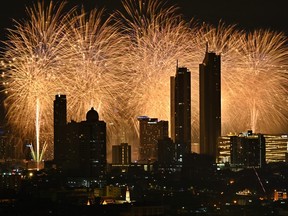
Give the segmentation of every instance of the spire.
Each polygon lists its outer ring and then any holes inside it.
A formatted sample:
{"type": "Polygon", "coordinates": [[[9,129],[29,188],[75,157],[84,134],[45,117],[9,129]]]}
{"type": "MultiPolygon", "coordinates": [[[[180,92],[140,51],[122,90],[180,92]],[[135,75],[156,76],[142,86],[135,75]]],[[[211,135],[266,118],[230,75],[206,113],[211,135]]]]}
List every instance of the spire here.
{"type": "Polygon", "coordinates": [[[206,41],[206,53],[208,53],[208,41],[206,41]]]}
{"type": "Polygon", "coordinates": [[[176,61],[176,72],[178,69],[178,58],[176,61]]]}
{"type": "Polygon", "coordinates": [[[128,204],[129,203],[131,202],[130,197],[130,193],[128,185],[126,188],[126,193],[125,200],[128,204]]]}

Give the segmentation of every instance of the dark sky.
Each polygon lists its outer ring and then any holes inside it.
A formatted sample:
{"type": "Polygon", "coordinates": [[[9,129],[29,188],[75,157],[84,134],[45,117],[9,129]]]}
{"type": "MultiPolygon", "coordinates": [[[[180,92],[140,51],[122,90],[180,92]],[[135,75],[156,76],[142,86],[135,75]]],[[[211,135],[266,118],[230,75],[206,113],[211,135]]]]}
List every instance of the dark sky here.
{"type": "MultiPolygon", "coordinates": [[[[286,4],[287,0],[165,0],[170,4],[177,4],[181,9],[181,11],[186,18],[189,19],[193,17],[202,22],[203,21],[210,23],[215,24],[221,19],[228,24],[237,24],[240,28],[249,30],[257,28],[262,28],[283,31],[288,35],[288,13],[286,4]]],[[[25,5],[30,5],[38,0],[5,0],[5,6],[1,5],[0,8],[0,40],[3,40],[5,33],[4,29],[12,27],[11,19],[13,18],[17,20],[20,19],[25,18],[25,5]]],[[[107,10],[110,11],[117,9],[121,6],[120,0],[68,0],[68,3],[74,6],[83,4],[88,7],[101,6],[106,6],[107,10]]]]}

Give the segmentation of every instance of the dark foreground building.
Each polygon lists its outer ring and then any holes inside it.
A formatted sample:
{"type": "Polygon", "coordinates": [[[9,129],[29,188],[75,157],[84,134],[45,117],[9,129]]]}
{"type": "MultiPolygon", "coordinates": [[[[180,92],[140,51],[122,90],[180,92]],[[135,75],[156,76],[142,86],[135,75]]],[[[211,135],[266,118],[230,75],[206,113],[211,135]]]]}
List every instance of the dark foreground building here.
{"type": "Polygon", "coordinates": [[[176,161],[182,164],[184,155],[191,152],[191,75],[189,70],[185,67],[179,67],[177,66],[176,75],[171,77],[170,77],[171,105],[171,137],[175,144],[176,152],[176,161]]]}
{"type": "Polygon", "coordinates": [[[99,120],[98,112],[92,107],[86,114],[86,121],[78,122],[72,121],[67,124],[66,121],[67,116],[66,105],[66,95],[61,95],[56,97],[54,104],[54,141],[55,139],[54,148],[54,158],[57,168],[62,170],[72,176],[91,177],[104,177],[106,170],[107,161],[106,158],[106,122],[99,120]]]}
{"type": "Polygon", "coordinates": [[[200,98],[200,153],[212,156],[216,161],[217,155],[217,147],[218,139],[221,135],[221,69],[220,56],[212,52],[208,52],[208,47],[207,45],[205,56],[203,63],[199,65],[200,75],[200,94],[199,92],[200,98]]]}

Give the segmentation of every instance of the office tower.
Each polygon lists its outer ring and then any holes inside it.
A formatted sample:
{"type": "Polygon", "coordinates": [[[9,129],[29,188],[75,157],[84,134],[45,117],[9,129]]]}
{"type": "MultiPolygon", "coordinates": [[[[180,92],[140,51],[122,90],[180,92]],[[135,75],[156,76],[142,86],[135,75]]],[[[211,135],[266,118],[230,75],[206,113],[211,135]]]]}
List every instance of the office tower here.
{"type": "Polygon", "coordinates": [[[100,121],[98,113],[93,107],[86,113],[86,121],[79,122],[79,149],[80,169],[81,173],[85,176],[96,177],[100,178],[104,177],[106,170],[107,163],[106,154],[106,124],[104,121],[100,121]]]}
{"type": "Polygon", "coordinates": [[[163,137],[168,137],[168,121],[160,121],[159,122],[157,118],[150,118],[146,116],[140,116],[139,118],[138,116],[139,126],[140,139],[139,150],[139,157],[138,161],[141,163],[147,163],[156,161],[158,152],[157,147],[158,140],[165,138],[163,137]]]}
{"type": "Polygon", "coordinates": [[[128,145],[128,143],[122,143],[119,145],[113,145],[112,148],[112,164],[114,164],[129,165],[131,162],[131,145],[128,145]]]}
{"type": "Polygon", "coordinates": [[[65,147],[66,139],[66,134],[67,114],[67,108],[66,95],[57,95],[55,96],[54,105],[54,160],[58,168],[61,167],[63,160],[65,160],[65,153],[66,145],[65,147]]]}
{"type": "Polygon", "coordinates": [[[208,52],[208,44],[206,50],[205,57],[202,64],[199,65],[199,69],[200,85],[199,87],[200,91],[199,93],[200,97],[200,153],[212,156],[216,161],[217,155],[217,147],[218,139],[221,135],[221,67],[220,56],[212,52],[208,52]]]}
{"type": "Polygon", "coordinates": [[[191,153],[191,78],[190,71],[185,67],[179,67],[177,65],[175,77],[170,77],[170,91],[171,97],[170,95],[171,103],[170,101],[171,107],[171,137],[175,144],[176,152],[176,160],[179,162],[183,162],[183,158],[186,153],[191,153]]]}
{"type": "Polygon", "coordinates": [[[265,139],[263,134],[241,133],[243,134],[241,134],[237,136],[231,136],[230,139],[230,145],[231,163],[233,166],[250,167],[262,167],[264,166],[266,162],[265,153],[265,139]]]}

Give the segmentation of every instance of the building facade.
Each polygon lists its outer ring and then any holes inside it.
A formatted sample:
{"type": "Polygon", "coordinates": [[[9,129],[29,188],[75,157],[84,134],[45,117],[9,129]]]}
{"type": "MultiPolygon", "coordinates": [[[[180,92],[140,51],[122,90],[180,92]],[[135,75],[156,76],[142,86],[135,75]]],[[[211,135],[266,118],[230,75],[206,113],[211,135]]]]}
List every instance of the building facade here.
{"type": "MultiPolygon", "coordinates": [[[[265,153],[266,163],[279,162],[287,162],[286,157],[286,155],[288,151],[288,135],[286,134],[263,134],[263,135],[265,139],[265,153]]],[[[235,134],[229,134],[225,136],[222,136],[219,138],[217,163],[231,163],[231,154],[230,150],[231,144],[231,140],[230,140],[232,136],[239,136],[235,134]]],[[[250,130],[249,134],[253,134],[252,130],[251,132],[250,130]]]]}
{"type": "Polygon", "coordinates": [[[170,101],[171,108],[170,113],[171,111],[171,137],[175,144],[176,154],[176,161],[181,163],[183,162],[183,158],[185,154],[191,153],[191,75],[189,70],[185,67],[180,67],[179,68],[177,64],[176,72],[175,76],[170,77],[170,94],[171,103],[170,101]]]}
{"type": "Polygon", "coordinates": [[[216,161],[217,153],[217,147],[218,139],[221,135],[221,60],[220,56],[212,52],[208,52],[208,47],[207,45],[205,56],[202,64],[199,65],[200,87],[199,85],[200,105],[200,153],[212,156],[216,161]]]}
{"type": "Polygon", "coordinates": [[[56,167],[73,176],[88,177],[95,177],[99,178],[104,177],[107,168],[106,149],[106,122],[99,120],[98,112],[92,107],[86,114],[86,121],[76,122],[72,121],[67,124],[67,104],[65,95],[56,95],[54,103],[54,160],[56,167]]]}
{"type": "Polygon", "coordinates": [[[139,156],[138,161],[141,163],[149,163],[153,162],[157,160],[158,148],[157,143],[158,145],[158,140],[165,139],[163,138],[168,137],[168,121],[164,121],[162,120],[160,121],[156,118],[150,118],[146,116],[140,116],[139,118],[138,116],[139,126],[139,135],[140,139],[139,148],[139,156]]]}
{"type": "Polygon", "coordinates": [[[231,165],[234,166],[238,166],[247,168],[250,167],[262,167],[266,164],[265,143],[265,139],[263,134],[253,134],[251,130],[246,133],[242,133],[237,136],[231,136],[230,139],[230,143],[231,165]]]}
{"type": "Polygon", "coordinates": [[[128,143],[122,143],[119,145],[113,145],[112,148],[112,164],[123,165],[127,165],[131,164],[131,145],[128,145],[128,143]]]}
{"type": "Polygon", "coordinates": [[[67,106],[66,95],[57,95],[55,96],[54,105],[54,161],[57,167],[61,167],[64,160],[65,160],[66,154],[65,150],[67,146],[66,145],[66,134],[67,114],[67,106]]]}

